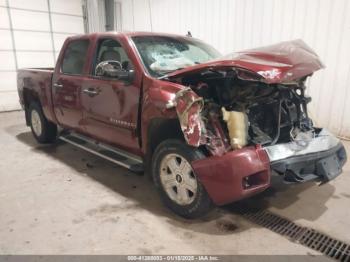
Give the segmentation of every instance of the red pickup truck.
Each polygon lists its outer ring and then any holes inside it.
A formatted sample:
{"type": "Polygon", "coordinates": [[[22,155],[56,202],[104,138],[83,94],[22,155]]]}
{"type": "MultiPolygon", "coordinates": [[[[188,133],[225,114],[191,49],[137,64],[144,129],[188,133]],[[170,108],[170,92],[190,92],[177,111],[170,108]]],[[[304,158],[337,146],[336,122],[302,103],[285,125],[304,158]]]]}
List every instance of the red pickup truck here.
{"type": "Polygon", "coordinates": [[[339,175],[347,158],[342,143],[326,129],[315,127],[308,115],[307,106],[311,99],[305,93],[305,80],[323,66],[316,54],[302,40],[297,40],[222,56],[213,47],[192,37],[167,34],[143,33],[116,33],[110,32],[69,37],[64,43],[55,68],[38,68],[18,70],[18,90],[21,104],[25,111],[26,121],[38,143],[52,143],[60,139],[136,172],[150,174],[165,204],[176,213],[187,218],[194,218],[205,214],[215,205],[223,205],[251,196],[268,188],[271,174],[279,175],[287,183],[299,183],[314,180],[324,183],[339,175]]]}

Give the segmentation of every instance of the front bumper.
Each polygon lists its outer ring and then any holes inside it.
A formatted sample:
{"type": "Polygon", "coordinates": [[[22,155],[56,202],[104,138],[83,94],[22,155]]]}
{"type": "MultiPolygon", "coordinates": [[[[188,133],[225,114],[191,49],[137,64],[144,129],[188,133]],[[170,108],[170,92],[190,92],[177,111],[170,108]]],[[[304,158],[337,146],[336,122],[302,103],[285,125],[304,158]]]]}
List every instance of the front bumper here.
{"type": "Polygon", "coordinates": [[[265,150],[259,146],[251,146],[229,152],[222,156],[214,156],[199,160],[194,161],[191,163],[194,171],[215,204],[222,205],[230,203],[253,195],[263,191],[270,186],[270,175],[271,171],[269,158],[265,150]]]}
{"type": "Polygon", "coordinates": [[[343,165],[344,165],[347,159],[346,152],[340,140],[338,139],[325,129],[322,129],[316,137],[309,141],[301,143],[297,142],[282,144],[266,147],[265,148],[271,163],[271,169],[284,176],[284,181],[288,183],[298,183],[312,180],[316,180],[324,182],[328,182],[341,174],[343,165]]]}
{"type": "Polygon", "coordinates": [[[193,169],[213,201],[216,205],[224,205],[241,199],[246,198],[263,191],[270,186],[270,178],[272,170],[284,175],[285,181],[290,183],[297,182],[303,182],[316,179],[320,181],[326,182],[336,177],[341,173],[341,169],[346,161],[346,152],[341,142],[326,130],[322,130],[318,135],[306,144],[295,143],[297,142],[276,145],[268,147],[254,146],[247,147],[229,152],[222,156],[214,156],[192,162],[193,169]]]}
{"type": "Polygon", "coordinates": [[[278,173],[284,175],[284,181],[288,183],[297,183],[309,181],[314,180],[320,181],[324,183],[329,181],[341,174],[343,165],[344,165],[347,159],[346,152],[344,147],[340,142],[336,146],[325,151],[318,152],[312,153],[305,155],[296,156],[285,159],[275,161],[271,163],[271,168],[278,173]]]}

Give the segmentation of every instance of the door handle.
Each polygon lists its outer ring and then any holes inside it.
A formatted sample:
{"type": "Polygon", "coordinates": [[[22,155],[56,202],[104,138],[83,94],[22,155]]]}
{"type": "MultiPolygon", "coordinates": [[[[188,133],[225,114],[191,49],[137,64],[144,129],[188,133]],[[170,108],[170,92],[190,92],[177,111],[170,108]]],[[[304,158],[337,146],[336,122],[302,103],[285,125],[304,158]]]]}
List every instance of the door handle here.
{"type": "Polygon", "coordinates": [[[63,86],[63,85],[58,83],[54,83],[53,86],[57,89],[64,87],[63,86]]]}
{"type": "Polygon", "coordinates": [[[83,89],[83,92],[88,95],[91,96],[95,96],[99,94],[99,91],[94,89],[83,89]]]}

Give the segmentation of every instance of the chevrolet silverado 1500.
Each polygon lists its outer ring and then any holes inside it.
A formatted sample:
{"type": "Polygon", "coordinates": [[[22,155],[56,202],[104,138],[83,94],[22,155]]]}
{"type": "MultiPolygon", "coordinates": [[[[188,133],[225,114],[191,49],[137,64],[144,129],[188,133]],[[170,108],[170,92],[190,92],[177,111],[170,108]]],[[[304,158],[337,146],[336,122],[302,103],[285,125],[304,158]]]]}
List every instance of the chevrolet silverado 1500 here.
{"type": "Polygon", "coordinates": [[[307,78],[323,67],[317,55],[301,40],[297,40],[222,56],[214,48],[196,38],[166,34],[144,33],[114,33],[110,32],[69,37],[64,43],[55,68],[38,68],[18,70],[18,90],[21,104],[25,111],[26,121],[38,143],[50,143],[60,139],[136,172],[145,172],[151,176],[165,204],[176,213],[187,218],[193,218],[203,215],[215,205],[223,205],[257,194],[269,187],[271,174],[280,175],[286,183],[299,183],[314,180],[324,183],[339,175],[346,160],[346,154],[342,143],[324,128],[315,127],[308,114],[307,105],[312,99],[305,94],[307,78]]]}

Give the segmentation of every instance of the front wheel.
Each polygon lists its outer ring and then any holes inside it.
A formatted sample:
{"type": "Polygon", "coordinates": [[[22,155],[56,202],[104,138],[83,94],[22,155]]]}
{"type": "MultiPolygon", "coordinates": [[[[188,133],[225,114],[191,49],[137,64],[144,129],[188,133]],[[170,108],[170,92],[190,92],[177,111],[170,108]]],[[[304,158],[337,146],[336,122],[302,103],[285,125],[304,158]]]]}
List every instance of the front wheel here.
{"type": "Polygon", "coordinates": [[[28,110],[30,122],[30,126],[33,134],[36,140],[40,143],[51,143],[55,141],[56,140],[57,130],[57,126],[54,124],[48,121],[42,111],[41,107],[38,103],[32,102],[34,103],[31,103],[28,110]]]}
{"type": "Polygon", "coordinates": [[[205,156],[197,149],[189,146],[179,140],[169,139],[164,141],[157,147],[153,156],[152,167],[152,171],[153,179],[158,190],[165,205],[177,214],[186,218],[197,218],[206,214],[212,209],[213,205],[211,200],[205,189],[194,172],[190,163],[195,160],[203,158],[205,156]]]}

